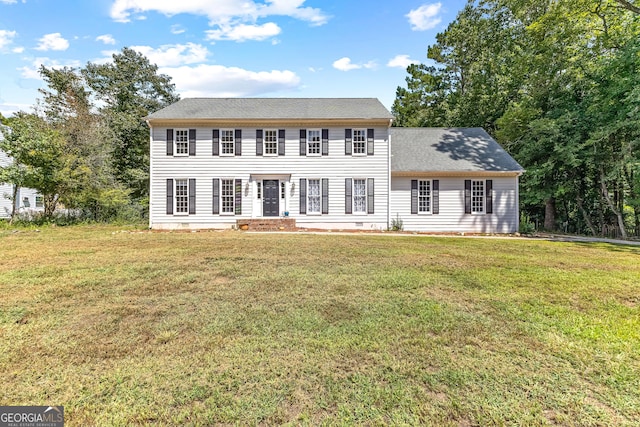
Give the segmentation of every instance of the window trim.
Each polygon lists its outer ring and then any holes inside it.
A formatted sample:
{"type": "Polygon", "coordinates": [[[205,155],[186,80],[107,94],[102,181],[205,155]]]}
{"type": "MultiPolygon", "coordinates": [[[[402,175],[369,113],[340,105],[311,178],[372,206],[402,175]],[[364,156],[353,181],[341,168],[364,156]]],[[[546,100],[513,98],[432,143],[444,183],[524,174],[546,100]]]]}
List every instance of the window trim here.
{"type": "Polygon", "coordinates": [[[173,216],[189,216],[189,178],[173,178],[173,216]],[[177,192],[178,188],[178,181],[184,181],[186,189],[185,200],[185,211],[183,212],[178,210],[178,196],[177,192]]]}
{"type": "Polygon", "coordinates": [[[351,141],[352,148],[351,153],[352,156],[367,156],[367,132],[368,132],[366,128],[352,128],[351,141]],[[356,141],[356,132],[362,132],[362,141],[356,141]],[[356,152],[356,143],[362,143],[362,152],[356,152]]]}
{"type": "Polygon", "coordinates": [[[173,128],[173,157],[189,157],[189,128],[173,128]],[[184,153],[179,153],[178,144],[183,142],[178,140],[178,134],[182,132],[186,133],[184,134],[185,138],[184,143],[185,151],[184,153]]]}
{"type": "Polygon", "coordinates": [[[418,197],[417,201],[418,205],[418,215],[433,215],[433,179],[418,179],[418,197]],[[429,210],[420,210],[420,201],[421,197],[428,197],[428,202],[429,210]],[[421,196],[420,189],[421,183],[425,183],[426,181],[429,185],[428,194],[427,196],[421,196]]]}
{"type": "Polygon", "coordinates": [[[314,129],[306,129],[306,156],[313,157],[322,157],[322,129],[312,128],[314,129]],[[312,143],[315,144],[317,143],[318,151],[317,153],[310,153],[310,146],[312,143]],[[318,132],[318,138],[317,142],[311,140],[310,136],[311,132],[318,132]]]}
{"type": "Polygon", "coordinates": [[[231,216],[235,215],[235,178],[220,178],[219,201],[219,215],[224,216],[231,216]],[[230,182],[231,194],[230,196],[224,196],[224,189],[225,188],[224,184],[225,180],[230,182]],[[224,197],[231,197],[231,210],[225,212],[224,197]]]}
{"type": "Polygon", "coordinates": [[[368,195],[369,197],[368,190],[368,178],[354,177],[352,180],[351,201],[352,207],[351,211],[353,215],[368,215],[368,195]],[[355,199],[356,195],[355,193],[356,185],[356,181],[363,181],[364,189],[364,195],[359,197],[364,197],[364,211],[355,211],[355,199]]]}
{"type": "Polygon", "coordinates": [[[265,129],[267,128],[261,130],[263,131],[262,140],[263,150],[262,155],[266,157],[277,157],[279,154],[279,130],[273,128],[265,129]],[[273,132],[274,141],[268,142],[274,144],[275,152],[273,153],[268,153],[267,148],[267,132],[273,132]]]}
{"type": "Polygon", "coordinates": [[[478,180],[472,179],[471,182],[471,196],[470,205],[471,215],[482,215],[486,214],[486,193],[487,189],[486,185],[486,180],[482,179],[478,180]],[[479,195],[474,194],[474,190],[478,189],[474,186],[478,183],[482,184],[479,195]],[[476,210],[479,205],[480,210],[476,210]],[[476,200],[474,205],[474,199],[480,199],[476,200]]]}
{"type": "Polygon", "coordinates": [[[322,178],[308,178],[306,182],[307,187],[306,192],[306,215],[321,216],[323,211],[322,208],[322,178]],[[318,185],[318,194],[313,196],[314,198],[317,197],[318,205],[318,211],[310,211],[311,203],[311,195],[309,190],[311,187],[311,181],[317,181],[318,185]]]}
{"type": "Polygon", "coordinates": [[[236,155],[235,150],[236,140],[235,129],[219,129],[219,145],[220,143],[219,154],[220,156],[231,157],[236,155]],[[231,153],[225,153],[225,144],[231,144],[231,153]],[[224,141],[226,131],[231,134],[231,141],[224,141]]]}

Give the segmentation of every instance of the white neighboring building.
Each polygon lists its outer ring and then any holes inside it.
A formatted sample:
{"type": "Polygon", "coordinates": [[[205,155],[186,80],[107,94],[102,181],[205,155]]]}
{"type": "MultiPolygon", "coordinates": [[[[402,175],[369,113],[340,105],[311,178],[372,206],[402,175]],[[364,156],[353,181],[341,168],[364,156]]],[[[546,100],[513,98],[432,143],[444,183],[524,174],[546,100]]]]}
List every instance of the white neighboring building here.
{"type": "MultiPolygon", "coordinates": [[[[25,212],[39,212],[44,210],[44,206],[42,196],[37,193],[37,191],[29,188],[19,188],[16,199],[16,212],[20,213],[25,212]]],[[[12,210],[12,202],[11,198],[13,195],[14,187],[12,184],[0,183],[0,218],[10,218],[12,210]]],[[[0,150],[0,168],[11,164],[12,160],[7,154],[0,150]]],[[[1,133],[0,138],[2,138],[1,133]]]]}
{"type": "Polygon", "coordinates": [[[405,230],[432,232],[510,233],[518,231],[518,180],[523,168],[483,130],[478,128],[391,128],[393,116],[376,98],[195,98],[181,100],[146,117],[150,130],[150,227],[156,229],[231,228],[251,220],[274,221],[285,217],[299,228],[381,230],[391,226],[394,219],[401,219],[405,230]]]}

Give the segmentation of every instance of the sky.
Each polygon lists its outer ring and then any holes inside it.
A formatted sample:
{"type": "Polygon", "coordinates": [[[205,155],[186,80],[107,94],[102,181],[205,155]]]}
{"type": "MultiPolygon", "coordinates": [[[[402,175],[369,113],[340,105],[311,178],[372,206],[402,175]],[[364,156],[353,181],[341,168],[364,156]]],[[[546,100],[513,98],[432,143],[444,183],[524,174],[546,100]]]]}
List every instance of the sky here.
{"type": "Polygon", "coordinates": [[[465,5],[465,0],[439,1],[427,0],[141,0],[0,0],[0,112],[6,117],[19,110],[30,111],[40,96],[38,90],[44,84],[38,72],[39,66],[83,68],[87,63],[106,63],[126,46],[146,55],[159,68],[159,72],[171,76],[180,97],[375,97],[390,109],[398,86],[405,86],[406,68],[410,63],[427,63],[427,47],[435,42],[436,34],[443,31],[465,5]]]}

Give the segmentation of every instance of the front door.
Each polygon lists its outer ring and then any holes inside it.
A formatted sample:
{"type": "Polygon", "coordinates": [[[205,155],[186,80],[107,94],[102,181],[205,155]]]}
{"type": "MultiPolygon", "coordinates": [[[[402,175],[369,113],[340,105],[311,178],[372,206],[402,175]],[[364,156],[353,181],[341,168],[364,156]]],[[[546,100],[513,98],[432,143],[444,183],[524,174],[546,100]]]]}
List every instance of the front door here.
{"type": "Polygon", "coordinates": [[[263,180],[263,216],[279,216],[279,180],[263,180]]]}

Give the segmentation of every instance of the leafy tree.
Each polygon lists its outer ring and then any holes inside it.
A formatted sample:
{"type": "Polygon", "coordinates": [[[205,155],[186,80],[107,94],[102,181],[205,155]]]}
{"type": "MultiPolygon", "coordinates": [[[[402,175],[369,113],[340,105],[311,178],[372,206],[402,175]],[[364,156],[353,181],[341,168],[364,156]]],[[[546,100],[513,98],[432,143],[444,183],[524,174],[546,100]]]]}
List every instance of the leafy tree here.
{"type": "Polygon", "coordinates": [[[52,217],[61,196],[65,196],[70,190],[67,162],[68,158],[65,153],[65,141],[61,134],[48,126],[45,120],[37,115],[20,112],[9,120],[10,130],[2,130],[4,138],[0,143],[0,148],[14,159],[14,164],[7,168],[2,168],[3,178],[15,185],[36,189],[43,196],[45,216],[52,217]]]}
{"type": "Polygon", "coordinates": [[[524,211],[533,217],[545,217],[545,228],[554,229],[562,225],[565,230],[603,232],[613,224],[626,237],[627,212],[632,209],[636,231],[640,232],[638,165],[640,157],[638,151],[640,93],[638,77],[640,73],[638,37],[640,33],[634,2],[618,0],[566,0],[562,2],[543,0],[480,0],[470,2],[428,50],[428,55],[437,65],[433,67],[416,65],[409,69],[408,88],[398,88],[393,111],[400,125],[423,126],[484,126],[528,170],[522,179],[521,199],[524,211]]]}
{"type": "Polygon", "coordinates": [[[177,101],[179,97],[175,92],[175,88],[168,75],[158,74],[158,67],[150,62],[145,56],[129,48],[124,48],[121,53],[113,54],[113,63],[101,64],[88,63],[81,72],[88,86],[103,105],[100,109],[112,134],[111,139],[113,146],[113,166],[116,180],[131,189],[133,197],[144,200],[148,193],[149,165],[149,130],[143,118],[151,113],[177,101]]]}

